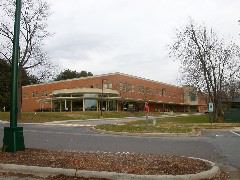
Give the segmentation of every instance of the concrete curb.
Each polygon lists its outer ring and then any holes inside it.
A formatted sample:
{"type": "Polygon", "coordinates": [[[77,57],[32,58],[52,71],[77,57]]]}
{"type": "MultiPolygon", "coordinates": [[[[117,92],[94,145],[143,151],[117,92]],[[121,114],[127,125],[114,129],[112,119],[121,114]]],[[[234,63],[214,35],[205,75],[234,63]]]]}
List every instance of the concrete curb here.
{"type": "Polygon", "coordinates": [[[91,129],[99,133],[108,134],[118,135],[129,136],[135,136],[152,137],[196,137],[201,135],[201,131],[188,133],[137,133],[121,132],[107,131],[94,128],[96,127],[91,127],[91,129]]]}
{"type": "Polygon", "coordinates": [[[220,173],[220,170],[218,166],[214,163],[210,161],[202,159],[196,158],[190,158],[194,159],[198,159],[210,164],[213,167],[209,170],[194,174],[180,175],[139,175],[133,174],[121,173],[102,171],[92,171],[82,170],[72,169],[54,168],[48,167],[28,166],[24,165],[6,164],[0,164],[0,169],[1,171],[5,171],[26,174],[30,174],[37,175],[43,177],[59,175],[73,176],[80,177],[84,177],[86,178],[91,177],[112,179],[121,180],[130,180],[128,179],[137,180],[181,180],[185,179],[192,180],[198,180],[203,179],[212,178],[216,176],[220,173]]]}
{"type": "Polygon", "coordinates": [[[6,121],[0,120],[0,123],[9,123],[6,121]]]}

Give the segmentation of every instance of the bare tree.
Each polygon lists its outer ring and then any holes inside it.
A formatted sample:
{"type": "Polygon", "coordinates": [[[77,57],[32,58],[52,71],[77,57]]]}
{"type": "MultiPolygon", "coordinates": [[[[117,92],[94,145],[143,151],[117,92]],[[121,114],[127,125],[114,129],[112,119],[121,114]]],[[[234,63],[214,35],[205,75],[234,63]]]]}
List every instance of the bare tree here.
{"type": "Polygon", "coordinates": [[[204,92],[208,93],[209,101],[214,104],[214,121],[221,120],[223,116],[223,98],[226,94],[226,90],[232,82],[238,81],[240,76],[240,57],[239,59],[240,52],[240,48],[233,42],[225,43],[223,39],[220,39],[217,35],[213,30],[201,25],[197,25],[191,20],[182,30],[178,30],[176,35],[176,39],[170,47],[170,53],[177,59],[181,60],[182,79],[184,83],[199,89],[204,92]]]}
{"type": "MultiPolygon", "coordinates": [[[[50,36],[49,32],[47,30],[47,19],[49,16],[49,5],[43,0],[22,0],[21,19],[20,40],[19,51],[20,49],[19,60],[19,91],[19,106],[21,106],[21,94],[22,76],[23,68],[26,72],[35,74],[39,79],[47,78],[51,75],[50,70],[52,66],[48,60],[47,53],[43,49],[43,41],[50,36]]],[[[0,27],[0,39],[1,37],[0,46],[0,58],[6,61],[11,64],[12,49],[13,37],[15,6],[15,0],[1,0],[0,5],[0,10],[2,17],[0,27]]]]}
{"type": "MultiPolygon", "coordinates": [[[[47,31],[47,19],[49,15],[49,5],[42,0],[22,0],[21,22],[20,45],[20,58],[19,67],[26,70],[30,70],[38,69],[39,71],[39,66],[42,66],[41,71],[44,71],[45,67],[47,67],[51,64],[47,61],[47,55],[44,51],[42,47],[43,47],[43,41],[50,35],[47,31]]],[[[0,35],[2,40],[0,46],[0,57],[11,63],[12,48],[13,34],[14,16],[15,8],[15,0],[1,0],[1,9],[4,16],[3,20],[1,20],[0,29],[0,35]]],[[[38,76],[42,77],[44,73],[38,74],[38,76]]]]}

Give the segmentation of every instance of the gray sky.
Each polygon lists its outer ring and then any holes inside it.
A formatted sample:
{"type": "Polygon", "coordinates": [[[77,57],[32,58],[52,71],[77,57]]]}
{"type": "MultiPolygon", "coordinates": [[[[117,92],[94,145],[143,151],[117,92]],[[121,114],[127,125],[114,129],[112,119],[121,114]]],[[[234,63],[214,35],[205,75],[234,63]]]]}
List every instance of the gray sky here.
{"type": "Polygon", "coordinates": [[[167,45],[173,41],[176,28],[181,28],[187,23],[190,17],[197,23],[203,23],[207,26],[212,28],[219,33],[225,38],[239,40],[240,26],[237,21],[240,17],[239,11],[240,7],[240,0],[48,0],[51,6],[52,14],[49,19],[49,31],[56,34],[46,42],[46,49],[54,62],[59,65],[61,69],[82,70],[90,71],[94,74],[100,74],[114,72],[120,72],[147,78],[163,82],[176,84],[179,76],[179,62],[169,59],[167,45]]]}

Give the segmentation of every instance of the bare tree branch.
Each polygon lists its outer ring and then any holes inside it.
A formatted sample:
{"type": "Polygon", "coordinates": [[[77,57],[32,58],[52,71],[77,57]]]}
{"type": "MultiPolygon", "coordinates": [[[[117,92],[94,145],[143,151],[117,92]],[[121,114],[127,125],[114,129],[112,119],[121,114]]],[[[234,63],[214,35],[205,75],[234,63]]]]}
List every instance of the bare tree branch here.
{"type": "Polygon", "coordinates": [[[239,55],[240,49],[235,43],[225,44],[223,39],[219,39],[212,29],[208,30],[207,27],[196,25],[192,20],[184,29],[178,30],[176,36],[176,40],[170,47],[170,54],[180,60],[182,64],[182,78],[183,82],[208,93],[211,102],[213,102],[215,106],[215,120],[222,116],[222,103],[223,99],[227,97],[230,91],[233,92],[236,82],[240,82],[240,59],[239,55]]]}

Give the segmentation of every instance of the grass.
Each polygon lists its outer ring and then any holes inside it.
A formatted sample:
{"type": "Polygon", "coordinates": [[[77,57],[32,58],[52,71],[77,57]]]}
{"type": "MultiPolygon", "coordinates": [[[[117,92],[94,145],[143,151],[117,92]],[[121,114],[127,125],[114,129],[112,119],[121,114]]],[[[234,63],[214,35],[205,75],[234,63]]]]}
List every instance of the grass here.
{"type": "MultiPolygon", "coordinates": [[[[20,122],[37,122],[37,123],[54,121],[69,120],[76,120],[95,119],[100,118],[100,112],[35,112],[23,112],[19,121],[20,122]]],[[[103,112],[103,117],[106,118],[119,118],[132,116],[137,117],[142,116],[145,114],[142,112],[103,112]]],[[[0,112],[0,120],[2,120],[9,121],[9,112],[0,112]]]]}
{"type": "MultiPolygon", "coordinates": [[[[209,120],[207,115],[191,115],[187,116],[183,116],[169,117],[164,117],[156,119],[156,125],[169,124],[180,124],[197,123],[209,123],[209,120]]],[[[150,120],[141,120],[137,121],[129,122],[128,125],[147,125],[152,124],[154,123],[150,120]]]]}
{"type": "Polygon", "coordinates": [[[240,127],[240,123],[233,123],[235,124],[227,123],[212,123],[214,124],[209,123],[209,120],[208,115],[188,115],[190,116],[186,116],[168,117],[158,118],[154,124],[153,120],[142,120],[134,121],[126,123],[123,125],[100,125],[96,126],[97,129],[101,129],[101,130],[118,132],[139,133],[187,133],[195,131],[197,131],[200,129],[220,129],[225,128],[240,127]]]}
{"type": "Polygon", "coordinates": [[[167,127],[159,126],[138,126],[120,125],[113,125],[107,124],[105,125],[99,125],[95,127],[98,129],[99,129],[107,131],[120,132],[137,133],[187,133],[192,131],[192,129],[187,127],[177,126],[171,126],[167,127]]]}

